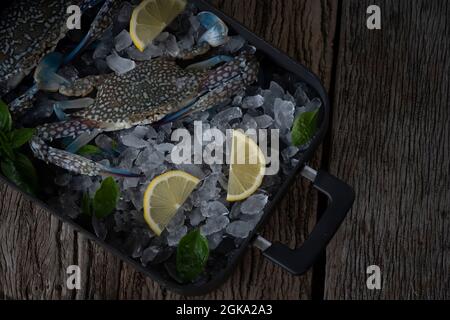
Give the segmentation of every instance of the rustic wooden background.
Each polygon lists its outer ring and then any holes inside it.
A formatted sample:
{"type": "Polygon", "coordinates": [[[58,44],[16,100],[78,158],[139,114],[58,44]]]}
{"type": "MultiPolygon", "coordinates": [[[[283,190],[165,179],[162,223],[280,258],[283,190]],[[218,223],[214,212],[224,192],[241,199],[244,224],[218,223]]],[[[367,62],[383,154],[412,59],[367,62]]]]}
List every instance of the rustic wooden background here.
{"type": "MultiPolygon", "coordinates": [[[[320,76],[329,92],[334,108],[329,137],[312,162],[312,166],[325,168],[355,187],[357,195],[354,207],[322,259],[313,270],[301,277],[294,277],[264,260],[256,249],[251,249],[230,279],[219,289],[203,298],[217,299],[450,299],[450,107],[450,23],[450,3],[445,0],[379,0],[374,2],[367,0],[211,0],[216,5],[273,44],[310,68],[320,76]],[[382,31],[369,31],[366,27],[366,8],[377,3],[382,9],[382,31]],[[382,269],[382,290],[369,291],[366,286],[366,267],[375,264],[382,269]]],[[[6,186],[0,183],[0,298],[25,299],[185,299],[163,289],[66,225],[6,186]],[[83,270],[82,289],[78,291],[67,291],[65,268],[77,263],[83,270]]],[[[306,182],[300,179],[262,232],[267,239],[283,241],[293,247],[300,245],[317,219],[319,198],[306,182]]]]}

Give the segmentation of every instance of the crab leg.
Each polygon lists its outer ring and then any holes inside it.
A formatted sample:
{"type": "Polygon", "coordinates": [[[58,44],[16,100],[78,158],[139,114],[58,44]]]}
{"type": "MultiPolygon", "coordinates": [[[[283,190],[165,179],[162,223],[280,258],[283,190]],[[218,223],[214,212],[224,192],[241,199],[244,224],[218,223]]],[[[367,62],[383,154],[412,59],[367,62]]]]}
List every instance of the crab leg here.
{"type": "Polygon", "coordinates": [[[51,147],[45,142],[50,142],[53,140],[68,137],[75,137],[84,133],[91,133],[92,131],[101,132],[100,123],[95,121],[78,119],[48,124],[45,124],[37,128],[37,134],[30,140],[30,146],[35,156],[44,161],[55,165],[77,174],[92,176],[103,175],[115,175],[133,177],[138,177],[140,176],[123,170],[110,168],[78,155],[62,150],[51,147]]]}
{"type": "Polygon", "coordinates": [[[197,63],[191,65],[186,68],[188,70],[204,70],[209,69],[221,63],[226,62],[231,62],[234,58],[230,56],[220,55],[204,61],[197,63]]]}
{"type": "MultiPolygon", "coordinates": [[[[63,64],[66,64],[73,60],[80,52],[94,40],[98,38],[112,23],[112,16],[114,12],[118,9],[122,1],[112,0],[105,0],[103,4],[92,23],[88,32],[82,40],[72,52],[67,55],[64,59],[63,64]]],[[[92,1],[88,0],[86,8],[92,7],[92,1]]],[[[93,4],[97,3],[102,1],[94,1],[93,4]]]]}

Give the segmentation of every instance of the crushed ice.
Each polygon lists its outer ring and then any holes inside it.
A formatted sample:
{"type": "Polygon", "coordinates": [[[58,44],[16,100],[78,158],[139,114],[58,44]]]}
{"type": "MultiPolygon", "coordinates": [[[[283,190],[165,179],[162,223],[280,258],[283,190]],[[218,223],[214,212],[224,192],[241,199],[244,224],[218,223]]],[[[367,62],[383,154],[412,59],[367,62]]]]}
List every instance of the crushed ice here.
{"type": "MultiPolygon", "coordinates": [[[[129,130],[98,135],[92,143],[98,146],[104,153],[91,157],[96,161],[101,161],[105,164],[144,174],[143,178],[118,179],[121,189],[121,197],[115,213],[104,221],[92,218],[92,226],[95,233],[101,239],[113,239],[116,233],[125,234],[124,246],[131,257],[140,258],[143,265],[153,263],[171,254],[182,237],[191,229],[198,228],[208,239],[211,249],[218,248],[225,238],[236,239],[236,245],[249,236],[260,220],[268,203],[283,181],[283,175],[290,173],[282,169],[278,176],[266,176],[259,191],[245,201],[232,204],[226,201],[228,165],[187,164],[177,165],[172,163],[170,155],[176,146],[171,139],[172,130],[183,128],[193,134],[193,121],[202,121],[205,129],[218,129],[224,133],[228,129],[279,129],[284,146],[281,152],[282,168],[292,168],[299,162],[298,158],[304,149],[290,146],[290,130],[296,115],[321,108],[321,99],[312,98],[307,84],[298,83],[291,95],[279,83],[272,81],[267,89],[255,88],[251,94],[239,93],[228,105],[192,115],[177,122],[159,127],[139,126],[129,130]],[[142,200],[144,192],[151,179],[169,170],[183,170],[201,179],[201,183],[180,210],[160,237],[155,237],[144,222],[142,200]]],[[[132,9],[132,5],[126,2],[115,22],[123,31],[114,33],[110,30],[99,40],[90,58],[100,73],[114,72],[123,74],[133,69],[139,62],[154,59],[162,56],[175,57],[182,51],[192,48],[201,35],[202,29],[195,15],[188,14],[189,30],[181,35],[164,32],[142,53],[132,45],[130,35],[126,30],[132,9]]],[[[74,176],[67,172],[63,172],[54,179],[58,194],[49,201],[72,219],[81,215],[81,196],[86,192],[92,195],[100,184],[101,179],[84,176],[74,176]]],[[[218,49],[221,54],[231,54],[237,52],[247,44],[241,36],[231,36],[229,42],[218,49]]],[[[78,76],[76,71],[67,70],[74,77],[78,76]]]]}

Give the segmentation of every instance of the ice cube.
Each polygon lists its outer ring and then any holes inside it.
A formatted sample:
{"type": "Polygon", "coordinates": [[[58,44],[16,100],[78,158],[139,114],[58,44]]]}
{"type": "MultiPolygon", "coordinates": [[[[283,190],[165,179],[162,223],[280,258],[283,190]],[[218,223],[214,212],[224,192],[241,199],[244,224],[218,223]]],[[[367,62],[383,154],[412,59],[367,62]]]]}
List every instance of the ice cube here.
{"type": "Polygon", "coordinates": [[[251,215],[244,215],[241,217],[241,221],[244,221],[250,224],[251,228],[254,229],[258,224],[261,220],[263,213],[259,213],[261,214],[251,215]]]}
{"type": "Polygon", "coordinates": [[[130,21],[133,9],[133,6],[128,2],[124,2],[124,3],[119,12],[117,16],[117,21],[121,24],[128,24],[130,21]]]}
{"type": "Polygon", "coordinates": [[[141,139],[145,139],[150,130],[149,127],[143,126],[138,126],[134,128],[133,133],[135,136],[141,139]]]}
{"type": "Polygon", "coordinates": [[[111,52],[113,47],[113,43],[112,39],[108,39],[100,41],[95,50],[92,57],[93,57],[94,60],[99,59],[105,59],[111,52]]]}
{"type": "Polygon", "coordinates": [[[108,230],[105,223],[102,220],[98,219],[94,216],[92,218],[92,225],[95,233],[98,238],[102,240],[105,240],[107,236],[108,232],[108,230]]]}
{"type": "Polygon", "coordinates": [[[198,225],[206,219],[202,214],[200,209],[199,208],[195,208],[189,215],[190,224],[194,227],[198,226],[198,225]]]}
{"type": "Polygon", "coordinates": [[[146,127],[148,128],[148,132],[146,136],[147,139],[156,139],[158,135],[157,131],[151,126],[146,127]]]}
{"type": "Polygon", "coordinates": [[[277,82],[273,81],[270,84],[269,90],[271,91],[273,95],[280,98],[284,96],[285,92],[285,91],[277,82]]]}
{"type": "Polygon", "coordinates": [[[233,100],[232,103],[232,105],[237,106],[241,106],[243,102],[243,96],[241,95],[236,95],[233,100]]]}
{"type": "Polygon", "coordinates": [[[162,125],[160,128],[161,131],[165,132],[166,135],[169,136],[173,133],[172,132],[173,123],[169,123],[162,125]]]}
{"type": "Polygon", "coordinates": [[[192,164],[177,164],[176,167],[178,169],[186,172],[199,179],[203,179],[206,176],[204,172],[201,168],[201,166],[192,164]]]}
{"type": "Polygon", "coordinates": [[[299,84],[294,95],[294,97],[298,106],[304,106],[310,102],[310,100],[306,92],[306,85],[304,84],[299,84]]]}
{"type": "Polygon", "coordinates": [[[154,45],[154,44],[150,44],[145,48],[146,49],[142,52],[135,47],[133,46],[130,47],[126,50],[128,57],[136,61],[148,61],[152,59],[153,58],[159,57],[163,55],[163,53],[162,49],[157,46],[154,45]]]}
{"type": "Polygon", "coordinates": [[[241,202],[235,202],[237,203],[233,204],[232,209],[231,209],[229,217],[233,220],[238,219],[241,214],[241,202]]]}
{"type": "Polygon", "coordinates": [[[273,124],[274,120],[273,118],[268,115],[262,115],[258,117],[256,117],[254,118],[257,124],[257,127],[260,129],[266,129],[270,127],[273,124]]]}
{"type": "Polygon", "coordinates": [[[203,184],[192,196],[194,206],[199,207],[202,202],[213,200],[217,200],[220,196],[220,189],[217,187],[219,176],[218,174],[211,174],[203,180],[203,184]]]}
{"type": "Polygon", "coordinates": [[[155,38],[154,42],[157,43],[163,42],[167,40],[169,38],[170,34],[167,32],[163,32],[161,33],[155,38]]]}
{"type": "Polygon", "coordinates": [[[88,191],[89,196],[94,197],[96,192],[100,187],[101,185],[100,181],[93,181],[92,185],[88,188],[87,193],[88,191]]]}
{"type": "Polygon", "coordinates": [[[264,194],[257,194],[250,197],[242,203],[241,207],[241,211],[243,214],[250,215],[254,215],[261,214],[268,201],[268,196],[264,194]]]}
{"type": "Polygon", "coordinates": [[[212,119],[212,123],[215,125],[222,125],[227,124],[233,120],[236,119],[241,119],[243,115],[241,108],[237,107],[233,107],[225,110],[219,113],[212,119]]]}
{"type": "Polygon", "coordinates": [[[106,57],[106,60],[108,67],[119,75],[125,74],[126,73],[134,69],[136,66],[135,62],[132,60],[123,58],[118,55],[116,51],[113,50],[113,51],[110,55],[106,57]]]}
{"type": "Polygon", "coordinates": [[[187,234],[188,230],[186,226],[182,226],[173,232],[168,234],[167,237],[167,243],[170,247],[174,247],[178,245],[180,240],[187,234]]]}
{"type": "MultiPolygon", "coordinates": [[[[138,186],[140,178],[125,178],[123,181],[123,189],[136,188],[138,186]]],[[[137,171],[136,173],[138,173],[137,171]]]]}
{"type": "Polygon", "coordinates": [[[145,172],[153,170],[159,167],[164,163],[165,159],[164,154],[160,153],[160,152],[155,150],[153,146],[150,146],[140,153],[138,157],[137,156],[136,165],[138,166],[145,172]]]}
{"type": "Polygon", "coordinates": [[[214,163],[209,165],[212,172],[213,173],[222,173],[222,164],[216,164],[214,163]]]}
{"type": "Polygon", "coordinates": [[[181,211],[182,209],[185,213],[187,212],[191,212],[193,209],[193,205],[191,197],[187,197],[189,198],[185,201],[180,209],[181,211]]]}
{"type": "Polygon", "coordinates": [[[294,146],[290,146],[282,151],[281,156],[282,154],[282,158],[285,163],[289,163],[292,158],[299,152],[299,148],[298,148],[294,146]]]}
{"type": "Polygon", "coordinates": [[[246,131],[250,129],[257,129],[258,127],[258,125],[256,121],[253,117],[248,114],[245,114],[243,118],[242,122],[240,126],[244,131],[246,131]]]}
{"type": "Polygon", "coordinates": [[[197,17],[198,16],[191,16],[189,19],[191,26],[193,30],[193,31],[198,32],[199,28],[200,30],[201,25],[197,17]]]}
{"type": "Polygon", "coordinates": [[[214,216],[216,217],[211,217],[207,219],[205,225],[201,226],[200,229],[201,234],[205,236],[211,235],[220,231],[226,228],[230,221],[229,221],[228,217],[224,216],[214,216]]]}
{"type": "Polygon", "coordinates": [[[315,98],[305,105],[306,111],[307,112],[312,112],[317,110],[321,108],[322,104],[322,102],[319,98],[315,98]]]}
{"type": "Polygon", "coordinates": [[[125,246],[130,255],[134,258],[140,258],[142,255],[144,250],[148,245],[152,236],[153,236],[148,229],[144,229],[138,228],[140,229],[133,229],[130,235],[125,244],[125,246]]]}
{"type": "Polygon", "coordinates": [[[211,250],[215,250],[220,244],[223,240],[224,232],[221,231],[208,236],[207,239],[208,239],[209,249],[211,250]]]}
{"type": "Polygon", "coordinates": [[[155,146],[155,149],[159,152],[165,155],[168,153],[171,153],[175,146],[176,145],[174,145],[170,143],[163,143],[155,146]]]}
{"type": "Polygon", "coordinates": [[[180,49],[178,45],[176,37],[173,35],[169,35],[164,44],[166,54],[171,57],[176,57],[179,55],[180,51],[180,49]]]}
{"type": "Polygon", "coordinates": [[[180,227],[184,225],[185,219],[185,215],[184,211],[180,209],[172,219],[167,226],[166,229],[169,233],[172,233],[179,229],[180,227]]]}
{"type": "Polygon", "coordinates": [[[104,134],[100,134],[95,138],[95,142],[98,147],[105,151],[109,151],[113,150],[115,143],[113,139],[104,134]]]}
{"type": "Polygon", "coordinates": [[[132,189],[128,189],[130,190],[129,196],[130,194],[130,199],[135,208],[140,211],[141,210],[143,209],[143,190],[142,192],[140,188],[136,188],[132,189]]]}
{"type": "Polygon", "coordinates": [[[232,236],[238,238],[247,238],[250,232],[253,230],[254,226],[250,223],[246,221],[234,221],[229,224],[226,228],[226,233],[227,233],[232,236]]]}
{"type": "Polygon", "coordinates": [[[238,51],[245,45],[246,41],[244,38],[238,35],[236,36],[234,36],[230,37],[229,41],[222,47],[222,51],[223,50],[228,53],[235,53],[238,51]]]}
{"type": "Polygon", "coordinates": [[[223,173],[219,172],[219,179],[218,181],[220,185],[224,191],[228,191],[228,180],[227,178],[223,173]]]}
{"type": "Polygon", "coordinates": [[[274,105],[275,99],[279,98],[283,98],[285,93],[283,88],[277,83],[272,81],[268,90],[264,90],[263,93],[264,101],[263,108],[265,112],[265,114],[272,116],[274,111],[274,105]]]}
{"type": "Polygon", "coordinates": [[[120,163],[120,167],[122,167],[124,169],[132,169],[133,167],[133,163],[136,159],[139,154],[139,150],[138,150],[134,148],[128,148],[123,152],[122,152],[119,158],[120,163]]]}
{"type": "Polygon", "coordinates": [[[188,34],[181,38],[181,39],[178,43],[180,50],[188,50],[192,49],[195,44],[195,40],[192,34],[188,34]]]}
{"type": "Polygon", "coordinates": [[[103,159],[97,162],[99,163],[99,164],[104,166],[106,167],[110,167],[111,165],[109,159],[103,159]]]}
{"type": "Polygon", "coordinates": [[[201,211],[203,216],[206,217],[211,217],[223,215],[228,215],[229,211],[224,204],[218,201],[214,201],[210,202],[203,202],[201,205],[201,211]]]}
{"type": "Polygon", "coordinates": [[[76,191],[87,191],[87,190],[92,184],[92,178],[88,176],[76,176],[72,178],[70,185],[70,189],[76,191]]]}
{"type": "Polygon", "coordinates": [[[242,102],[242,108],[245,109],[255,109],[260,107],[264,105],[264,97],[260,95],[255,95],[257,96],[249,96],[244,98],[242,102]]]}
{"type": "Polygon", "coordinates": [[[159,253],[161,249],[159,246],[151,246],[147,248],[142,252],[141,261],[144,266],[151,262],[156,258],[159,253]]]}
{"type": "Polygon", "coordinates": [[[292,127],[294,119],[295,107],[293,103],[289,101],[285,101],[279,98],[276,98],[274,103],[275,125],[280,131],[282,135],[290,131],[292,127]]]}
{"type": "Polygon", "coordinates": [[[124,30],[123,30],[115,37],[114,42],[115,50],[118,52],[120,52],[124,50],[132,45],[132,40],[128,31],[124,30]]]}
{"type": "Polygon", "coordinates": [[[132,133],[130,133],[122,136],[121,139],[122,143],[126,146],[131,147],[138,149],[142,149],[147,147],[149,145],[148,142],[139,137],[132,133]]]}
{"type": "Polygon", "coordinates": [[[117,210],[126,211],[130,209],[130,206],[128,200],[126,200],[122,198],[118,201],[116,208],[117,210]]]}

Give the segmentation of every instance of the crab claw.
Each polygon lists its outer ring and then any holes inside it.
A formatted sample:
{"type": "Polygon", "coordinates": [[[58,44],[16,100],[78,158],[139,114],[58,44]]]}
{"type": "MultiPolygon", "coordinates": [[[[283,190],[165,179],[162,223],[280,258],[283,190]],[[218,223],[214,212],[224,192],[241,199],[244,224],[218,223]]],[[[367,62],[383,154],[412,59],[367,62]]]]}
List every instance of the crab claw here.
{"type": "Polygon", "coordinates": [[[42,90],[54,92],[58,91],[59,87],[64,84],[69,84],[69,81],[56,73],[59,68],[63,62],[63,57],[60,53],[54,52],[45,56],[41,61],[37,67],[34,74],[34,78],[36,82],[38,88],[42,90]]]}
{"type": "Polygon", "coordinates": [[[197,17],[201,25],[207,30],[199,39],[199,43],[203,43],[206,42],[213,47],[217,47],[222,45],[229,41],[228,34],[229,30],[226,24],[218,17],[212,13],[204,11],[198,14],[197,17]]]}

